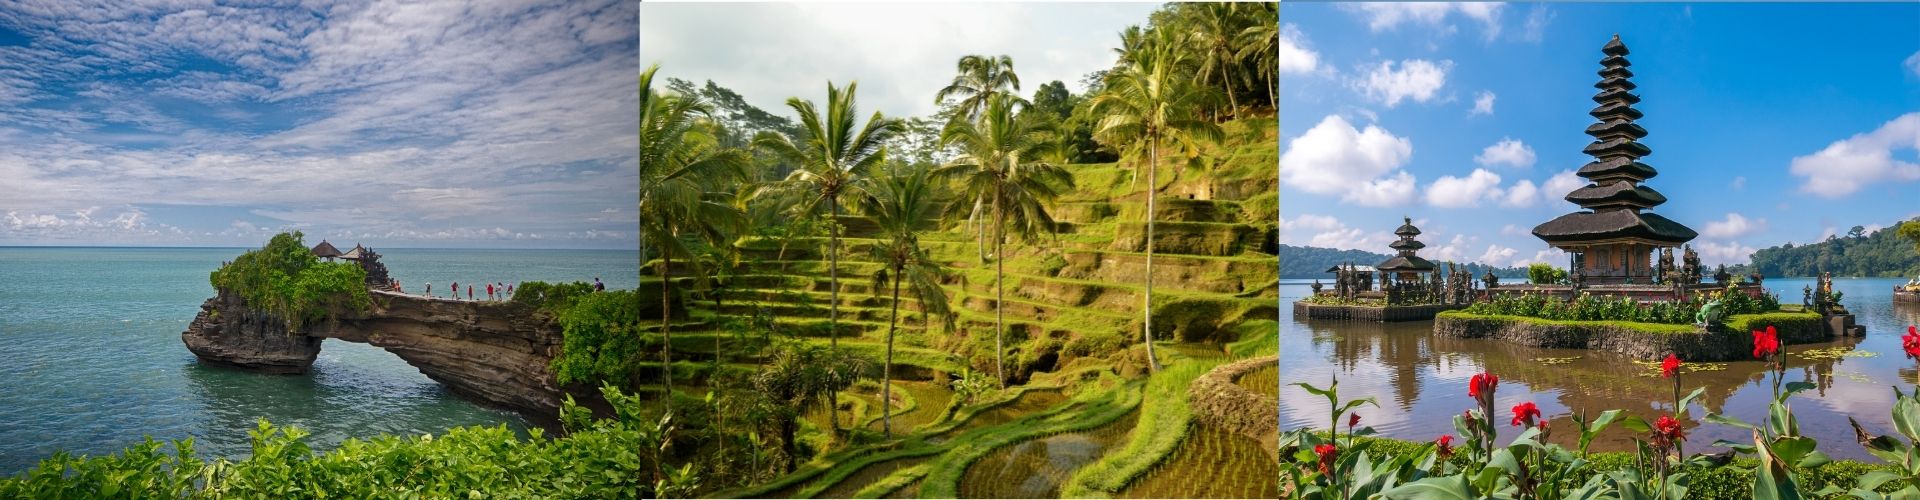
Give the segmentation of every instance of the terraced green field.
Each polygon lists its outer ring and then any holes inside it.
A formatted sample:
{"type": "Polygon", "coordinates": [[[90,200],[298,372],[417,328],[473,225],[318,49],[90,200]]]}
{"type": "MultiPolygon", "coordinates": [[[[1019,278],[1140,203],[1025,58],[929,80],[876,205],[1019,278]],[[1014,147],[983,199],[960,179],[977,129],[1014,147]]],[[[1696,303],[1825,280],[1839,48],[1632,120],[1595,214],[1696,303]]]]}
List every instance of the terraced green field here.
{"type": "MultiPolygon", "coordinates": [[[[1069,165],[1077,186],[1052,207],[1061,232],[1032,243],[1013,241],[996,257],[962,223],[923,236],[923,244],[952,274],[941,283],[957,316],[951,329],[923,314],[919,302],[902,296],[895,339],[894,440],[880,440],[878,373],[893,303],[870,284],[880,265],[864,260],[874,236],[874,224],[856,215],[842,217],[838,300],[832,294],[826,237],[741,239],[741,266],[718,290],[698,290],[687,277],[672,277],[685,293],[674,298],[686,313],[673,321],[672,343],[677,399],[704,398],[704,382],[715,373],[752,374],[769,341],[790,337],[825,346],[834,330],[828,319],[831,306],[838,304],[838,346],[874,360],[875,384],[863,383],[840,394],[840,426],[863,431],[826,448],[794,473],[754,486],[706,492],[714,496],[835,497],[1058,496],[1077,470],[1154,433],[1140,432],[1144,405],[1162,404],[1149,394],[1141,332],[1146,254],[1143,171],[1125,164],[1069,165]],[[947,382],[965,370],[993,375],[996,305],[1004,315],[1008,390],[956,409],[947,382]],[[996,302],[995,258],[1005,267],[1005,299],[996,302]]],[[[1269,117],[1227,124],[1227,144],[1206,149],[1200,170],[1162,166],[1156,201],[1152,312],[1158,359],[1188,379],[1227,359],[1271,354],[1277,310],[1275,131],[1269,117]]],[[[1221,485],[1178,493],[1206,478],[1194,465],[1212,459],[1209,470],[1264,474],[1235,479],[1244,482],[1276,477],[1271,455],[1198,425],[1182,423],[1172,429],[1177,446],[1157,446],[1113,482],[1126,494],[1190,496],[1191,492],[1260,493],[1221,485]]],[[[819,408],[805,416],[806,441],[826,444],[827,411],[819,408]]],[[[641,289],[659,288],[659,276],[642,276],[641,289]]],[[[657,351],[642,370],[660,370],[657,351]]],[[[658,332],[656,319],[643,331],[658,332]]]]}

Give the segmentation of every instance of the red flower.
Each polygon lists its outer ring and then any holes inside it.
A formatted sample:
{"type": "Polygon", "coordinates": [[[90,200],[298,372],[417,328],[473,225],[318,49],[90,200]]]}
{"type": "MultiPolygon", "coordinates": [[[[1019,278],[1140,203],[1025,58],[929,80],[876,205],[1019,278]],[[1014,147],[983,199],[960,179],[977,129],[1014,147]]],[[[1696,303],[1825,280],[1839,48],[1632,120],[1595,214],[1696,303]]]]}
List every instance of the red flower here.
{"type": "Polygon", "coordinates": [[[1349,427],[1351,428],[1357,425],[1361,421],[1361,416],[1357,413],[1351,413],[1349,420],[1349,427]]]}
{"type": "Polygon", "coordinates": [[[1902,336],[1903,349],[1909,357],[1920,359],[1920,329],[1910,325],[1908,334],[1902,336]]]}
{"type": "Polygon", "coordinates": [[[1673,444],[1686,439],[1681,423],[1668,415],[1663,415],[1654,423],[1653,436],[1654,444],[1658,447],[1665,449],[1673,444]]]}
{"type": "Polygon", "coordinates": [[[1774,327],[1770,325],[1764,331],[1756,330],[1752,332],[1754,349],[1753,356],[1758,359],[1764,359],[1778,352],[1779,344],[1776,331],[1774,327]]]}
{"type": "Polygon", "coordinates": [[[1441,435],[1436,441],[1437,448],[1436,452],[1439,459],[1444,461],[1454,453],[1451,446],[1452,435],[1441,435]]]}
{"type": "Polygon", "coordinates": [[[1511,422],[1512,426],[1533,425],[1535,417],[1536,418],[1542,415],[1533,402],[1525,402],[1513,407],[1513,411],[1515,415],[1511,422]]]}
{"type": "Polygon", "coordinates": [[[1322,475],[1331,476],[1334,462],[1337,457],[1337,448],[1332,444],[1322,444],[1315,447],[1314,451],[1319,458],[1318,470],[1322,475]]]}
{"type": "Polygon", "coordinates": [[[1671,378],[1675,376],[1682,363],[1675,355],[1670,353],[1662,363],[1661,366],[1662,378],[1671,378]]]}
{"type": "Polygon", "coordinates": [[[1498,377],[1490,373],[1480,373],[1470,378],[1469,395],[1477,400],[1490,400],[1492,395],[1496,388],[1499,380],[1498,377]]]}

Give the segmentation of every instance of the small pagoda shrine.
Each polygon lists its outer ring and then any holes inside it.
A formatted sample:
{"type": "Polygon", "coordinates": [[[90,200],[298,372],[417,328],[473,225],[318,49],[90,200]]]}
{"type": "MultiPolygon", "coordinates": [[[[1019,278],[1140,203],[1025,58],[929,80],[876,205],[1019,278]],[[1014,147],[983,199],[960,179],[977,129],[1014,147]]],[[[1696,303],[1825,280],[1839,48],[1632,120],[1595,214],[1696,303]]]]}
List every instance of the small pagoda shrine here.
{"type": "Polygon", "coordinates": [[[1583,150],[1595,158],[1576,172],[1591,183],[1568,194],[1565,199],[1586,209],[1559,217],[1534,228],[1531,232],[1551,246],[1571,254],[1570,273],[1576,283],[1598,285],[1655,283],[1656,270],[1651,257],[1656,251],[1680,246],[1697,237],[1696,231],[1648,210],[1665,202],[1667,198],[1643,183],[1658,174],[1654,168],[1638,160],[1652,151],[1640,141],[1648,132],[1633,122],[1644,115],[1633,107],[1641,98],[1629,92],[1635,89],[1627,57],[1629,51],[1616,34],[1602,49],[1599,91],[1592,99],[1598,104],[1589,114],[1600,121],[1586,129],[1586,133],[1596,139],[1583,150]]]}
{"type": "Polygon", "coordinates": [[[1403,217],[1403,225],[1397,228],[1394,233],[1400,238],[1388,246],[1397,251],[1396,255],[1373,267],[1383,274],[1392,274],[1400,281],[1407,282],[1419,280],[1422,275],[1433,273],[1437,269],[1433,263],[1416,255],[1418,251],[1426,246],[1415,239],[1422,232],[1411,223],[1410,217],[1403,217]]]}
{"type": "Polygon", "coordinates": [[[311,249],[312,253],[317,257],[332,261],[336,258],[340,257],[342,253],[327,241],[323,239],[324,240],[311,249]]]}

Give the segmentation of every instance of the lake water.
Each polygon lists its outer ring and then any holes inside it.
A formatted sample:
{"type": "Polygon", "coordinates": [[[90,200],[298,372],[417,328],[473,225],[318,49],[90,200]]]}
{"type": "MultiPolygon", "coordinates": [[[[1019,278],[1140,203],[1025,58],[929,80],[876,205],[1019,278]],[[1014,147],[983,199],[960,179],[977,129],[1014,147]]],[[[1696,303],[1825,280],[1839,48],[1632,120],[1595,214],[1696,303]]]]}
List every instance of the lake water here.
{"type": "MultiPolygon", "coordinates": [[[[259,418],[312,430],[309,441],[324,450],[349,437],[370,437],[378,433],[406,434],[439,433],[458,425],[504,425],[522,431],[527,424],[513,413],[485,408],[457,398],[396,356],[368,345],[328,340],[309,374],[297,376],[262,375],[199,365],[179,337],[213,290],[207,280],[210,272],[245,249],[79,248],[0,247],[0,476],[21,472],[57,450],[93,455],[116,452],[148,435],[164,440],[193,437],[203,456],[242,456],[250,449],[247,434],[259,418]]],[[[637,252],[577,250],[469,250],[380,248],[391,275],[415,292],[430,281],[441,296],[449,281],[590,281],[597,275],[611,288],[632,288],[638,283],[637,252]]]]}
{"type": "MultiPolygon", "coordinates": [[[[1574,434],[1570,413],[1622,409],[1651,420],[1664,413],[1672,398],[1671,382],[1624,356],[1602,351],[1526,348],[1491,339],[1457,339],[1434,336],[1431,322],[1391,323],[1288,320],[1281,324],[1281,428],[1328,427],[1327,401],[1290,384],[1304,382],[1324,388],[1337,374],[1342,399],[1375,397],[1380,407],[1362,407],[1363,423],[1390,437],[1423,441],[1454,433],[1451,418],[1474,405],[1466,394],[1469,377],[1486,370],[1500,376],[1496,405],[1503,439],[1518,434],[1507,422],[1511,406],[1532,400],[1552,419],[1557,443],[1574,434]],[[1580,358],[1552,365],[1549,358],[1580,358]]],[[[1872,434],[1894,434],[1889,412],[1894,401],[1890,386],[1913,390],[1916,365],[1902,354],[1899,338],[1909,325],[1920,324],[1920,306],[1891,303],[1891,287],[1905,279],[1840,279],[1834,280],[1845,304],[1867,330],[1866,338],[1790,346],[1786,381],[1812,381],[1819,387],[1788,399],[1804,434],[1818,439],[1821,450],[1837,458],[1873,459],[1855,440],[1847,419],[1850,415],[1872,434]],[[1807,350],[1835,347],[1853,354],[1840,358],[1810,359],[1807,350]]],[[[1706,409],[1754,423],[1761,422],[1772,394],[1766,366],[1758,361],[1725,362],[1725,369],[1683,375],[1685,391],[1704,385],[1708,390],[1689,411],[1696,420],[1687,427],[1689,452],[1704,450],[1715,440],[1751,441],[1743,429],[1698,421],[1706,409]]],[[[1771,279],[1764,283],[1787,303],[1801,303],[1803,289],[1812,279],[1771,279]]],[[[1630,436],[1617,425],[1594,444],[1594,450],[1631,450],[1630,436]]],[[[1289,302],[1310,295],[1309,280],[1282,280],[1282,301],[1289,302]]]]}

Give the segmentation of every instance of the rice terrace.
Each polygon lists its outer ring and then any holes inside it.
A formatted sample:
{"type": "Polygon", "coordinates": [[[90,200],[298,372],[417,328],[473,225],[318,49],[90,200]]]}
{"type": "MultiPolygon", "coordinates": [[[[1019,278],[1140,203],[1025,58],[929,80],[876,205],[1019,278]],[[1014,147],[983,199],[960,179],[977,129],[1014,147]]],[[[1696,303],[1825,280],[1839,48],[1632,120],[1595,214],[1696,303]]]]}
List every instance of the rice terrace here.
{"type": "MultiPolygon", "coordinates": [[[[654,53],[643,39],[642,101],[642,365],[643,391],[671,441],[658,449],[660,495],[787,498],[966,497],[1277,497],[1277,395],[1242,381],[1272,380],[1278,315],[1275,83],[1275,4],[1195,4],[981,7],[978,11],[1022,10],[1030,21],[1054,25],[1082,15],[1071,47],[1090,62],[1067,71],[1036,58],[965,46],[938,61],[900,62],[935,79],[849,74],[776,85],[704,73],[695,47],[654,53]],[[737,90],[772,88],[790,93],[759,95],[737,90]]],[[[643,5],[643,31],[710,18],[781,13],[808,20],[837,6],[643,5]]],[[[847,29],[800,22],[780,30],[847,29]]],[[[883,17],[920,10],[872,6],[883,17]]]]}

